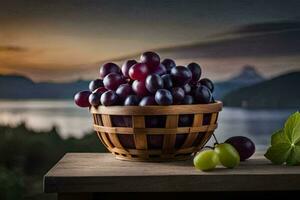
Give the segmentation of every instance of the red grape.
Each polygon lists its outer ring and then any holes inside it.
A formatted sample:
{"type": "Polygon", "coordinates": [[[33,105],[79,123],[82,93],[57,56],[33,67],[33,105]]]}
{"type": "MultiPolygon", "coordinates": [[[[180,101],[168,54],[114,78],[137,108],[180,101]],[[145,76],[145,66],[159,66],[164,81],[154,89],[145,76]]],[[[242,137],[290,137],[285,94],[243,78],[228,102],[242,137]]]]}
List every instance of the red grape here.
{"type": "Polygon", "coordinates": [[[147,64],[147,66],[151,67],[149,68],[159,65],[160,61],[160,59],[159,55],[154,52],[145,52],[141,55],[140,60],[141,62],[147,64]]]}
{"type": "Polygon", "coordinates": [[[154,97],[152,96],[145,96],[147,97],[143,97],[139,104],[139,106],[156,105],[157,105],[157,104],[154,97]]]}
{"type": "Polygon", "coordinates": [[[136,80],[145,80],[146,78],[150,73],[149,69],[146,64],[142,63],[138,63],[134,65],[129,69],[129,75],[131,79],[136,80]]]}
{"type": "Polygon", "coordinates": [[[162,78],[159,75],[155,74],[151,74],[153,75],[148,75],[146,79],[145,85],[148,91],[154,94],[155,94],[155,93],[158,89],[162,89],[163,87],[163,82],[162,78]]]}
{"type": "Polygon", "coordinates": [[[210,90],[205,86],[200,86],[196,88],[195,92],[194,96],[195,94],[195,99],[196,103],[207,104],[211,102],[212,100],[212,95],[210,90]]]}
{"type": "Polygon", "coordinates": [[[124,104],[126,106],[134,106],[139,105],[140,99],[138,96],[134,95],[130,95],[125,99],[124,104]]]}
{"type": "Polygon", "coordinates": [[[255,150],[255,145],[249,138],[242,136],[234,136],[236,137],[232,137],[226,140],[225,143],[228,143],[232,145],[238,152],[240,156],[240,160],[243,161],[249,158],[254,154],[255,150]]]}
{"type": "Polygon", "coordinates": [[[171,73],[170,72],[173,67],[176,67],[176,62],[175,64],[174,60],[170,59],[166,58],[168,59],[165,59],[161,62],[165,67],[167,71],[167,73],[171,73]]]}
{"type": "Polygon", "coordinates": [[[156,74],[161,75],[166,74],[167,71],[166,70],[165,66],[162,64],[158,64],[160,65],[154,66],[151,68],[151,72],[152,74],[156,74]]]}
{"type": "Polygon", "coordinates": [[[173,103],[176,104],[181,104],[182,101],[185,95],[185,93],[183,89],[179,87],[174,87],[176,88],[172,88],[171,92],[173,97],[173,103]]]}
{"type": "Polygon", "coordinates": [[[115,92],[115,91],[110,90],[108,91],[107,91],[101,95],[101,104],[105,106],[109,106],[114,105],[118,102],[118,97],[116,93],[115,92]]]}
{"type": "Polygon", "coordinates": [[[163,80],[164,84],[162,85],[164,85],[164,89],[166,89],[170,90],[173,86],[173,84],[172,79],[170,74],[166,74],[161,77],[163,80]]]}
{"type": "Polygon", "coordinates": [[[188,83],[192,78],[192,72],[187,68],[183,66],[177,66],[171,69],[171,75],[173,82],[176,86],[182,86],[188,83]]]}
{"type": "Polygon", "coordinates": [[[145,85],[145,81],[143,81],[135,80],[132,85],[133,92],[134,91],[137,95],[137,96],[141,97],[146,96],[149,94],[148,90],[147,90],[145,85]]]}
{"type": "Polygon", "coordinates": [[[122,71],[123,75],[125,78],[129,78],[129,70],[133,65],[137,63],[135,60],[127,60],[122,66],[122,71]]]}
{"type": "Polygon", "coordinates": [[[191,81],[195,83],[200,79],[202,72],[200,65],[197,65],[199,64],[193,62],[193,63],[188,64],[187,68],[189,68],[192,73],[192,79],[191,81]]]}
{"type": "Polygon", "coordinates": [[[100,69],[100,78],[103,79],[104,79],[105,76],[109,74],[115,72],[113,73],[121,74],[121,70],[120,70],[119,66],[114,63],[107,63],[103,65],[100,69]]]}
{"type": "Polygon", "coordinates": [[[105,86],[103,85],[103,81],[101,79],[97,79],[92,81],[89,83],[89,90],[92,92],[98,88],[101,87],[105,86]]]}
{"type": "Polygon", "coordinates": [[[102,95],[103,93],[107,91],[108,90],[104,87],[100,87],[98,88],[92,92],[94,93],[98,93],[102,95]]]}
{"type": "Polygon", "coordinates": [[[214,86],[213,82],[209,79],[208,78],[204,78],[199,81],[200,84],[206,86],[212,93],[214,90],[214,86]]]}
{"type": "Polygon", "coordinates": [[[156,104],[163,105],[169,105],[173,104],[173,98],[171,92],[165,89],[161,89],[157,90],[157,91],[155,95],[155,101],[158,103],[156,104]]]}
{"type": "Polygon", "coordinates": [[[125,100],[128,95],[133,94],[133,91],[131,86],[127,83],[128,84],[122,84],[117,88],[116,93],[120,99],[121,100],[125,100]]]}
{"type": "Polygon", "coordinates": [[[111,73],[106,76],[105,77],[103,81],[105,88],[109,90],[115,90],[119,87],[118,86],[126,82],[124,81],[123,77],[119,74],[115,73],[111,73]]]}
{"type": "Polygon", "coordinates": [[[77,106],[82,107],[89,107],[90,105],[89,101],[89,97],[91,93],[90,91],[82,91],[77,93],[76,93],[74,97],[74,102],[75,102],[77,106]]]}

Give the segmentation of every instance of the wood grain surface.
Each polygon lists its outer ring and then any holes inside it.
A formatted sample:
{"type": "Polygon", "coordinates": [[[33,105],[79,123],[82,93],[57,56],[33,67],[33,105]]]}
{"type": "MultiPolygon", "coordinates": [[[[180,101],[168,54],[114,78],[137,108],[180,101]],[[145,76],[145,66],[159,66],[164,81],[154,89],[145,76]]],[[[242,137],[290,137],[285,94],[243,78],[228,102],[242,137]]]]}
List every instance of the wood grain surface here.
{"type": "Polygon", "coordinates": [[[242,163],[237,169],[227,169],[220,167],[213,171],[209,172],[202,172],[193,168],[192,160],[185,161],[167,162],[154,163],[144,162],[133,162],[116,160],[111,154],[105,153],[68,153],[44,176],[44,191],[49,193],[84,192],[149,192],[153,191],[157,192],[172,191],[279,191],[300,190],[300,166],[283,166],[273,165],[260,154],[257,154],[247,161],[242,163]]]}

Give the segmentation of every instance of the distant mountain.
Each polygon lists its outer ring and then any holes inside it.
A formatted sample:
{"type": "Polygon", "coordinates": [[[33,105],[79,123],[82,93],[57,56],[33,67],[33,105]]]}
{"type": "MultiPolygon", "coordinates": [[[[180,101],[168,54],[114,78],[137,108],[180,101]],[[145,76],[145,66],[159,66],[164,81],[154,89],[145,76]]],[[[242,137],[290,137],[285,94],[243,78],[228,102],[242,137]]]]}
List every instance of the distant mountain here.
{"type": "Polygon", "coordinates": [[[263,82],[250,86],[238,89],[224,96],[223,101],[226,106],[228,106],[254,108],[300,108],[300,95],[299,91],[300,81],[300,72],[291,72],[263,82]]]}
{"type": "Polygon", "coordinates": [[[224,95],[225,95],[230,92],[240,88],[252,85],[261,82],[265,80],[265,78],[256,71],[255,67],[249,65],[245,65],[247,66],[244,66],[241,72],[227,81],[219,82],[215,83],[215,88],[214,95],[216,99],[222,99],[224,95]]]}
{"type": "MultiPolygon", "coordinates": [[[[295,29],[286,31],[279,31],[257,34],[258,33],[250,34],[234,35],[234,37],[220,38],[213,38],[201,42],[185,45],[175,46],[163,48],[156,49],[152,49],[152,50],[159,53],[162,57],[167,57],[179,59],[185,59],[214,58],[224,58],[249,57],[254,57],[258,58],[265,57],[274,57],[287,55],[291,56],[292,55],[296,56],[300,54],[300,43],[299,36],[300,32],[299,28],[295,29]]],[[[126,59],[138,58],[141,53],[137,53],[121,57],[109,59],[110,60],[118,61],[122,61],[126,59]]],[[[100,62],[105,62],[109,60],[104,60],[100,62]]]]}
{"type": "Polygon", "coordinates": [[[0,99],[71,99],[77,91],[89,89],[88,88],[89,81],[83,81],[81,80],[73,82],[63,83],[58,83],[44,82],[36,83],[29,79],[25,77],[16,75],[0,75],[0,99]]]}

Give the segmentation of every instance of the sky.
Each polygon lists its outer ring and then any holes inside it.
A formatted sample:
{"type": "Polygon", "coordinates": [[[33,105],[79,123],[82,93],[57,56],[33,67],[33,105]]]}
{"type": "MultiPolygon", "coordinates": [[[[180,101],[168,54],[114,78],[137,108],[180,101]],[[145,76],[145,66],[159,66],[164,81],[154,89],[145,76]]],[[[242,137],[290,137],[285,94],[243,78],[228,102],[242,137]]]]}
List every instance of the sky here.
{"type": "Polygon", "coordinates": [[[243,65],[250,64],[256,66],[259,72],[268,77],[292,70],[300,70],[300,46],[296,40],[300,30],[300,0],[246,0],[242,1],[236,0],[209,0],[205,1],[197,0],[147,0],[74,0],[66,1],[44,0],[9,0],[11,1],[0,1],[0,74],[19,74],[27,76],[36,81],[65,81],[97,78],[100,65],[107,61],[116,61],[119,65],[122,59],[136,58],[139,53],[148,50],[158,51],[163,58],[168,56],[174,58],[178,64],[186,64],[192,61],[199,62],[206,74],[217,80],[225,79],[237,73],[243,65]]]}

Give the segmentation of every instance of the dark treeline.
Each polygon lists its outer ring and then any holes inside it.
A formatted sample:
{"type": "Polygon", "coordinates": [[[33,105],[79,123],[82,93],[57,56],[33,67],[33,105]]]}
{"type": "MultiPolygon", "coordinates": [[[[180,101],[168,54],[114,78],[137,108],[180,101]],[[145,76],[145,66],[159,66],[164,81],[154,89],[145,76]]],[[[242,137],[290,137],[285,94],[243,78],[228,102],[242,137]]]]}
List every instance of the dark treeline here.
{"type": "Polygon", "coordinates": [[[106,152],[105,148],[100,143],[95,133],[90,133],[81,139],[70,138],[65,140],[60,137],[55,127],[51,130],[46,132],[38,132],[27,129],[24,123],[20,125],[16,127],[0,126],[0,199],[55,199],[55,195],[50,195],[43,194],[42,185],[43,175],[67,152],[106,152]]]}

